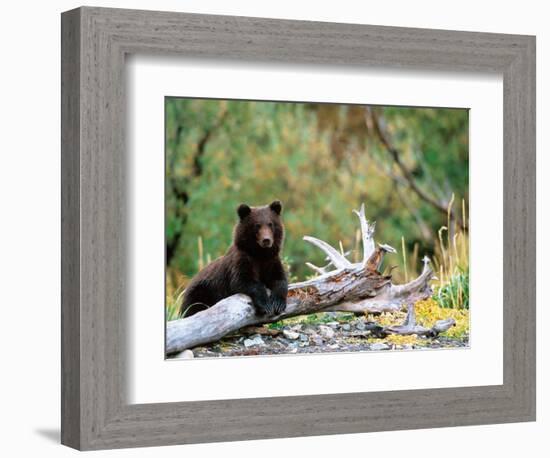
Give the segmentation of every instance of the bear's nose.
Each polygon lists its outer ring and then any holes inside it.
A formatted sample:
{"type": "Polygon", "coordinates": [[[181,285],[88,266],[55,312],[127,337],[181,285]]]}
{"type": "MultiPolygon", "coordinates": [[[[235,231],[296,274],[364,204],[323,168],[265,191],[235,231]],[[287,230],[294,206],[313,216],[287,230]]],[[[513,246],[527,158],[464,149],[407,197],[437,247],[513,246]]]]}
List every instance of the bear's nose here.
{"type": "Polygon", "coordinates": [[[262,245],[265,247],[270,247],[272,242],[271,239],[267,238],[264,238],[262,241],[262,245]]]}

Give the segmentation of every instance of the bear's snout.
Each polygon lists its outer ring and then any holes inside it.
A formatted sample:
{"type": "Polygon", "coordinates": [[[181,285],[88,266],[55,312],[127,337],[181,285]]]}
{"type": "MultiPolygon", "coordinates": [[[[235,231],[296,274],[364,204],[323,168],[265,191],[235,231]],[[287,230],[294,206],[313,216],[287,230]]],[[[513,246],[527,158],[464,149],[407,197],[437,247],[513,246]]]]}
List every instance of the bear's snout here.
{"type": "Polygon", "coordinates": [[[261,247],[266,248],[270,248],[273,244],[273,235],[272,230],[268,227],[263,226],[260,230],[257,237],[258,242],[261,247]]]}

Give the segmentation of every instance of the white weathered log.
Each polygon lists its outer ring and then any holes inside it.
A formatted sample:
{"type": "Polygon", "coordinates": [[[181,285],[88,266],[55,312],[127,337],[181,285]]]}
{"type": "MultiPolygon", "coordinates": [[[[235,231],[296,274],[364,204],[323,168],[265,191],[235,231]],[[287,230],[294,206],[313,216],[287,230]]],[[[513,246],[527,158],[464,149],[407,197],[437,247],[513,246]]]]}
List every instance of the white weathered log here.
{"type": "Polygon", "coordinates": [[[403,308],[403,304],[410,303],[425,299],[431,295],[431,289],[428,283],[434,273],[428,268],[416,279],[406,284],[400,285],[396,285],[389,283],[388,287],[381,289],[374,297],[370,297],[357,301],[353,301],[343,302],[336,305],[323,308],[323,311],[337,311],[359,313],[369,313],[392,312],[398,311],[403,308]]]}

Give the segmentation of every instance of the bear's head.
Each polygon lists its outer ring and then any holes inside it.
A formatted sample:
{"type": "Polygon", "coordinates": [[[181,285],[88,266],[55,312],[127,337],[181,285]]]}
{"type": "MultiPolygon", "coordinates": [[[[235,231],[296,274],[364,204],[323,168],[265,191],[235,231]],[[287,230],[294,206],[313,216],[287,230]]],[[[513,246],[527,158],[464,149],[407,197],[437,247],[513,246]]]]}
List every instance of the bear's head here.
{"type": "Polygon", "coordinates": [[[278,255],[282,246],[284,237],[284,228],[281,216],[282,206],[281,202],[277,200],[268,205],[259,207],[251,207],[243,203],[236,209],[240,220],[235,227],[234,234],[234,241],[236,246],[254,256],[271,256],[278,255]]]}

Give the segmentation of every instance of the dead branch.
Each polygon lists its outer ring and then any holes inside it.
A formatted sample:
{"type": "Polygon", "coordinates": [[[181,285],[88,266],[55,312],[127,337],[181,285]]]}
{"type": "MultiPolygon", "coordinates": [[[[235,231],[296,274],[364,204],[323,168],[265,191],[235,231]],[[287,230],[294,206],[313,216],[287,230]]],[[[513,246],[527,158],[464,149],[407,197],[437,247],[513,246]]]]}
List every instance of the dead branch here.
{"type": "Polygon", "coordinates": [[[427,328],[416,323],[415,307],[413,303],[409,303],[406,317],[402,325],[394,325],[383,327],[373,323],[368,328],[376,337],[383,338],[389,334],[406,335],[413,335],[435,337],[451,328],[457,322],[452,318],[442,320],[438,320],[432,328],[427,328]]]}
{"type": "Polygon", "coordinates": [[[460,220],[451,209],[450,215],[448,215],[449,202],[439,201],[419,186],[411,171],[403,161],[401,153],[394,145],[384,125],[384,121],[371,107],[365,106],[365,121],[368,129],[372,130],[381,144],[388,153],[399,171],[400,175],[393,173],[390,168],[381,166],[378,160],[377,166],[395,182],[401,185],[405,185],[412,191],[422,200],[430,205],[445,216],[449,216],[451,220],[460,220]]]}

